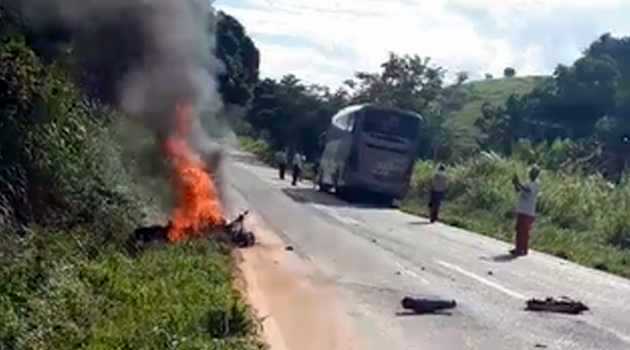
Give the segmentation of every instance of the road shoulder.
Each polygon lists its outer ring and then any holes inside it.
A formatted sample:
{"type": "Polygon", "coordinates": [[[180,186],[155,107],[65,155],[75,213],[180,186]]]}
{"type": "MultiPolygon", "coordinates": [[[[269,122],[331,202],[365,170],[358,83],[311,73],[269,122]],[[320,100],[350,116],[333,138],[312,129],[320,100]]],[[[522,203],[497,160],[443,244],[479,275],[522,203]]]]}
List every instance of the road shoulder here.
{"type": "Polygon", "coordinates": [[[253,214],[247,220],[247,226],[256,233],[257,245],[250,249],[241,251],[238,266],[244,280],[249,303],[263,321],[263,327],[265,339],[273,350],[296,349],[336,349],[342,350],[362,349],[359,345],[352,326],[352,321],[347,314],[333,283],[326,281],[311,263],[302,259],[292,251],[287,250],[284,242],[257,215],[253,214]]]}

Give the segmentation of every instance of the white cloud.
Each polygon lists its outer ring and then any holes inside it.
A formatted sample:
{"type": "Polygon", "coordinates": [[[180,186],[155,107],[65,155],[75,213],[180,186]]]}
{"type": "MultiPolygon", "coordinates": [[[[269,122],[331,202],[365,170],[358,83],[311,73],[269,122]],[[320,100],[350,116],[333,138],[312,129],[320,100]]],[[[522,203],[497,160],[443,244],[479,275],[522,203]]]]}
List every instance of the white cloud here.
{"type": "Polygon", "coordinates": [[[220,0],[214,5],[241,20],[262,51],[262,74],[278,78],[290,72],[308,81],[336,86],[359,70],[374,71],[390,51],[431,56],[434,62],[452,71],[466,70],[478,77],[487,72],[500,75],[505,66],[513,66],[522,74],[549,74],[557,63],[569,63],[576,58],[582,50],[600,34],[610,31],[618,35],[630,33],[630,24],[623,14],[630,13],[630,1],[624,0],[352,0],[220,0]]]}

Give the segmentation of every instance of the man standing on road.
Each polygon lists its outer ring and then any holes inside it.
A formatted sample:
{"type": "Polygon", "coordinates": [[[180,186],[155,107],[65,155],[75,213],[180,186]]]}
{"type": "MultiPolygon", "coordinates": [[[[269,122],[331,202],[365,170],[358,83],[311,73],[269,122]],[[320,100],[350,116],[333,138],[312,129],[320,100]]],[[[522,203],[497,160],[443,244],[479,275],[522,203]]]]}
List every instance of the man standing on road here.
{"type": "Polygon", "coordinates": [[[293,177],[292,186],[296,186],[301,176],[302,171],[303,167],[303,157],[299,152],[295,152],[292,163],[293,171],[293,177]]]}
{"type": "Polygon", "coordinates": [[[279,178],[284,181],[286,169],[288,162],[288,156],[286,151],[280,151],[276,153],[276,161],[278,165],[279,171],[279,178]]]}
{"type": "Polygon", "coordinates": [[[515,256],[524,256],[528,254],[529,236],[535,220],[537,199],[539,192],[539,185],[538,178],[540,174],[540,170],[537,166],[533,166],[529,173],[529,182],[523,185],[516,174],[513,179],[513,184],[519,196],[518,203],[516,210],[517,217],[516,222],[516,230],[515,249],[509,252],[515,256]]]}
{"type": "Polygon", "coordinates": [[[444,199],[448,184],[448,178],[446,172],[446,167],[442,164],[440,164],[437,171],[432,180],[431,190],[430,197],[429,205],[430,211],[430,222],[434,223],[439,220],[439,213],[443,199],[444,199]]]}

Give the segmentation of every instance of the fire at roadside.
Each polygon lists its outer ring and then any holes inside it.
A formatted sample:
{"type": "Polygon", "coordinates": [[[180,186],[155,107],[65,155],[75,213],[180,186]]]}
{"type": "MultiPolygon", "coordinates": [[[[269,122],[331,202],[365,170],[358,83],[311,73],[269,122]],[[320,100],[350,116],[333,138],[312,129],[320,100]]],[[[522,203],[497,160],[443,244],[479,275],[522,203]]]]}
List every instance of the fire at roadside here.
{"type": "MultiPolygon", "coordinates": [[[[250,211],[245,211],[237,216],[234,220],[212,227],[208,227],[204,230],[196,233],[195,237],[200,238],[214,239],[220,242],[228,244],[238,248],[248,248],[256,245],[256,239],[254,233],[246,229],[244,221],[250,211]]],[[[157,225],[137,228],[128,241],[128,249],[130,254],[136,254],[142,251],[147,246],[158,244],[170,244],[169,234],[173,228],[172,221],[165,225],[157,225]]]]}
{"type": "Polygon", "coordinates": [[[159,225],[137,228],[129,240],[130,252],[136,253],[148,244],[155,243],[175,243],[191,239],[206,238],[212,238],[241,248],[252,247],[255,243],[255,237],[253,233],[245,229],[244,221],[249,212],[247,210],[229,223],[226,219],[217,183],[214,174],[218,172],[220,164],[207,164],[189,143],[190,134],[196,117],[194,105],[185,99],[176,104],[173,116],[175,130],[166,137],[160,140],[162,152],[170,167],[171,174],[170,181],[175,200],[168,224],[164,226],[159,225]]]}

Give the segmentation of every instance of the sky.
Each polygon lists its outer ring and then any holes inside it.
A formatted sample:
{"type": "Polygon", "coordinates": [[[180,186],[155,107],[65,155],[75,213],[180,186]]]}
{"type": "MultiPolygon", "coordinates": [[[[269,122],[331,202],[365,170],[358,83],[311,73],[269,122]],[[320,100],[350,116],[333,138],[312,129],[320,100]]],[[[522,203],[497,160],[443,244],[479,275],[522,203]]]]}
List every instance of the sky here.
{"type": "Polygon", "coordinates": [[[339,86],[357,71],[375,72],[391,52],[431,57],[434,64],[444,67],[453,75],[460,71],[467,71],[473,79],[478,79],[489,73],[501,77],[504,67],[513,66],[520,75],[551,74],[558,63],[571,64],[599,35],[609,32],[616,36],[630,35],[630,0],[215,0],[214,6],[237,18],[245,27],[261,52],[261,73],[263,77],[278,78],[290,73],[307,82],[327,85],[333,87],[339,86]]]}

